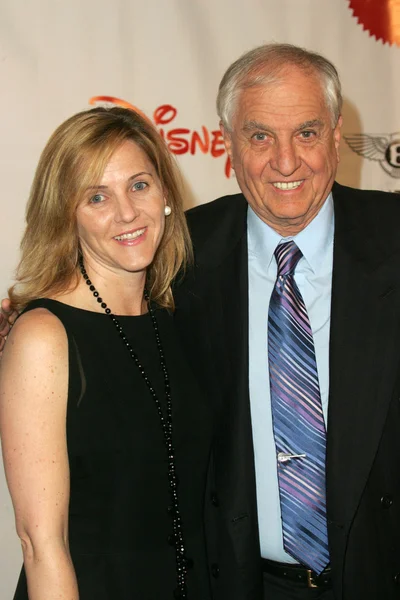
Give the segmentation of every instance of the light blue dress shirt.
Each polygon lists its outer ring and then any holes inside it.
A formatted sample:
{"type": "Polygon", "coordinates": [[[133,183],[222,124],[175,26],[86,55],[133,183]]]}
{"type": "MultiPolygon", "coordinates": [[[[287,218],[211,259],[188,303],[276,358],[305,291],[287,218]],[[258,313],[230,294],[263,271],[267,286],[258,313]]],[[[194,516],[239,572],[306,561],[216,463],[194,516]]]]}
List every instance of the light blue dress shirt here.
{"type": "Polygon", "coordinates": [[[262,557],[281,562],[297,562],[283,549],[283,543],[277,472],[277,464],[272,422],[267,347],[268,310],[270,299],[277,275],[277,266],[273,251],[280,242],[294,239],[303,255],[296,268],[295,279],[305,302],[313,333],[323,412],[327,423],[329,379],[329,347],[333,252],[334,221],[333,200],[330,194],[321,210],[305,229],[292,238],[283,238],[259,218],[249,206],[247,222],[249,283],[249,382],[252,428],[255,462],[260,548],[262,557]]]}

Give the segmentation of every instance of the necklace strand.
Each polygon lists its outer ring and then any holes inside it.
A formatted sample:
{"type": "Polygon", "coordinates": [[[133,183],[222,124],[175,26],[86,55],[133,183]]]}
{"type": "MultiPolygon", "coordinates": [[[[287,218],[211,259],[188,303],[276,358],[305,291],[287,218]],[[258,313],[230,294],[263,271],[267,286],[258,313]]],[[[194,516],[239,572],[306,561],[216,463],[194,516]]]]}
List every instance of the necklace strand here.
{"type": "Polygon", "coordinates": [[[82,257],[81,256],[79,262],[82,275],[91,292],[101,307],[110,318],[130,355],[139,370],[154,401],[162,429],[167,452],[168,464],[168,473],[169,491],[171,499],[171,504],[168,508],[168,513],[172,519],[173,532],[168,538],[168,543],[175,547],[177,578],[177,586],[173,592],[175,600],[187,600],[186,571],[193,566],[192,560],[186,557],[178,493],[178,478],[176,473],[175,454],[172,437],[172,402],[169,376],[159,333],[157,320],[146,289],[144,291],[144,298],[147,304],[153,327],[159,356],[160,365],[163,373],[166,402],[166,410],[165,415],[160,401],[144,368],[126,336],[121,325],[118,320],[101,297],[90,279],[85,269],[82,257]]]}

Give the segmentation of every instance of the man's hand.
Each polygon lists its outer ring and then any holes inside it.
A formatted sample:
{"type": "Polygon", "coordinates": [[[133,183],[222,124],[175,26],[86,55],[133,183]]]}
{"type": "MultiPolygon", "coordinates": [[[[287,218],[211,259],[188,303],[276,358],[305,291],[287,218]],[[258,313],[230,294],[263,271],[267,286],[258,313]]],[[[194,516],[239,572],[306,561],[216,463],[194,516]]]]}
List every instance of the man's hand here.
{"type": "Polygon", "coordinates": [[[16,319],[18,315],[17,311],[11,310],[10,306],[10,302],[8,298],[1,301],[0,322],[0,356],[1,356],[7,337],[7,336],[10,331],[12,326],[16,319]]]}

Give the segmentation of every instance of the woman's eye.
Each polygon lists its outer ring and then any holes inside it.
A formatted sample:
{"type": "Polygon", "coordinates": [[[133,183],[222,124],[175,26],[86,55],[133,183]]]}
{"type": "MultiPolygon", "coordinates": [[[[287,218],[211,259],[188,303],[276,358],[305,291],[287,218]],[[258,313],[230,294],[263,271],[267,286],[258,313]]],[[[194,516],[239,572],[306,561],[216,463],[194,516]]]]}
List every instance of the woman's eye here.
{"type": "Polygon", "coordinates": [[[101,202],[104,200],[104,196],[101,194],[96,194],[90,198],[90,203],[96,204],[101,202]]]}
{"type": "Polygon", "coordinates": [[[133,188],[134,190],[139,191],[144,190],[148,185],[147,183],[143,181],[139,181],[139,182],[134,183],[133,188]]]}

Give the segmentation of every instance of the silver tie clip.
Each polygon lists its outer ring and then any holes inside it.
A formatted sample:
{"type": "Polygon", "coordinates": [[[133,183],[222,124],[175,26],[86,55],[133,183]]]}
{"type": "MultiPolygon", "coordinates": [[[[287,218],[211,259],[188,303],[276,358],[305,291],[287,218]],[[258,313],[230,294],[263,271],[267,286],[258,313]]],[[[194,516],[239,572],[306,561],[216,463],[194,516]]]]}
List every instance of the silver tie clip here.
{"type": "Polygon", "coordinates": [[[290,454],[282,452],[279,452],[277,456],[277,460],[282,463],[286,462],[292,459],[293,458],[306,458],[306,454],[290,454]]]}

